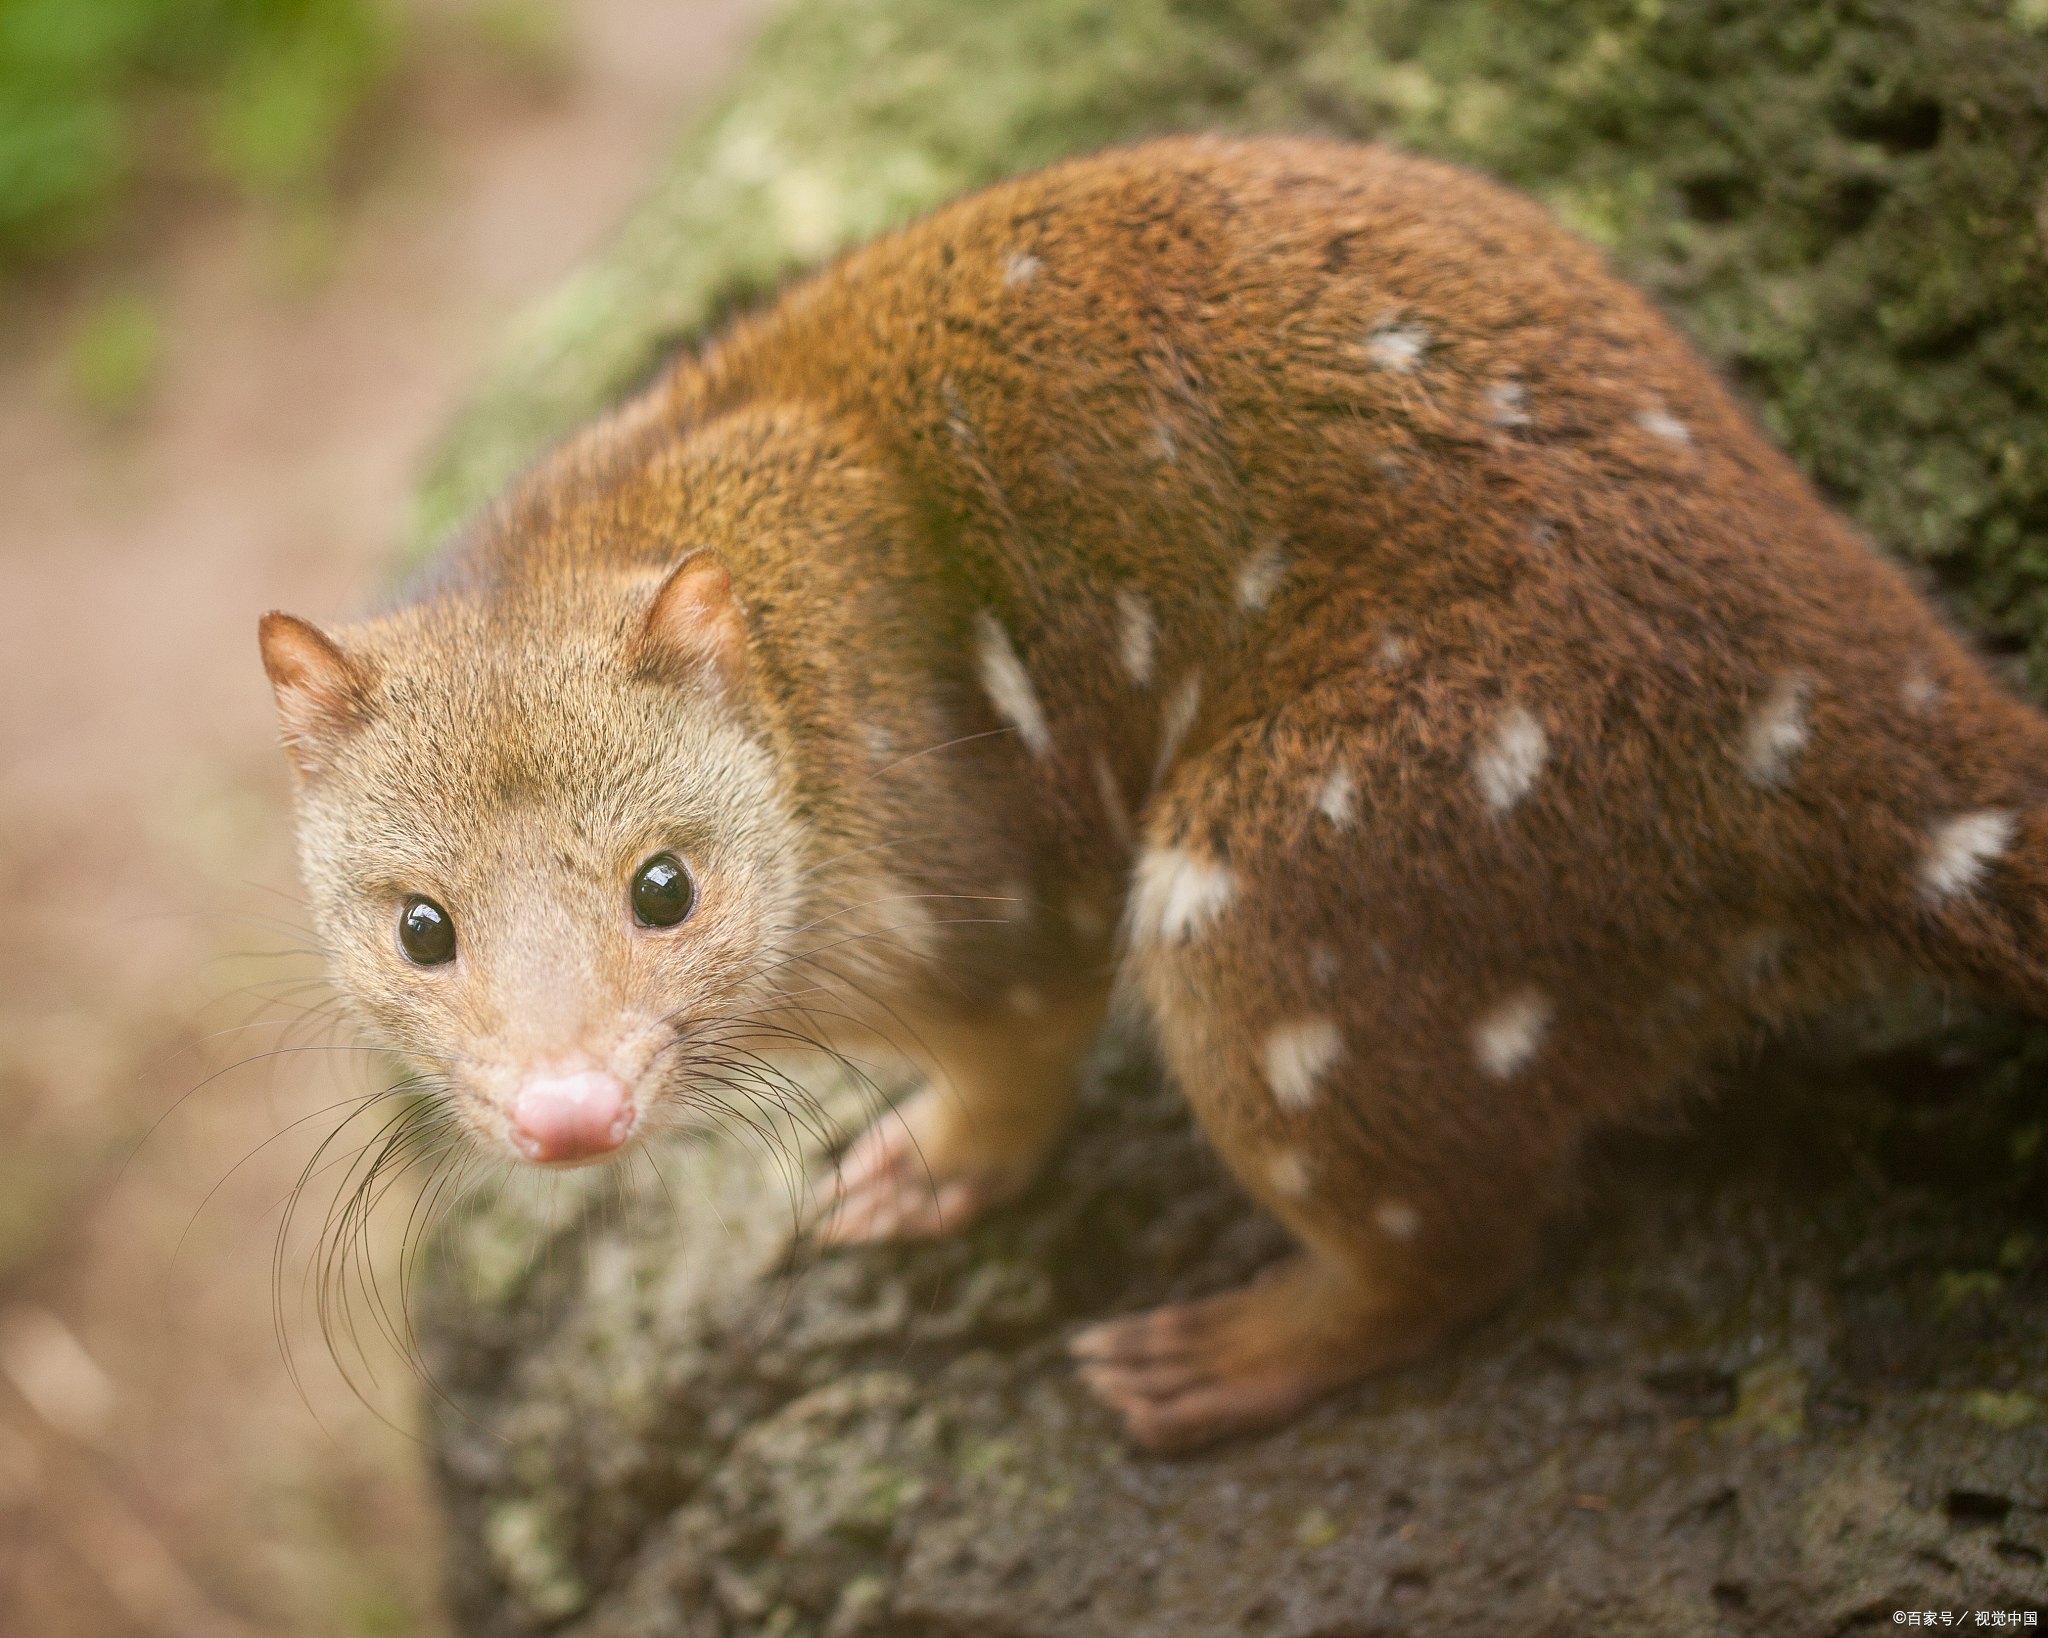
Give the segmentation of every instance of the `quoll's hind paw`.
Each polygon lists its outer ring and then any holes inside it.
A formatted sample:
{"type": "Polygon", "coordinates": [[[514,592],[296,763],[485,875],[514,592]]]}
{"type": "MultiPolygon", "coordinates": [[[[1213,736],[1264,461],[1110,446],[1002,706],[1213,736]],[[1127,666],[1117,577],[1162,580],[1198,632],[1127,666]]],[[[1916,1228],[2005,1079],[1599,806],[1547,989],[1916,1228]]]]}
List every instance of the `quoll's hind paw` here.
{"type": "Polygon", "coordinates": [[[996,1196],[987,1177],[950,1171],[946,1156],[920,1135],[930,1122],[920,1118],[926,1100],[936,1096],[928,1090],[879,1118],[855,1143],[835,1169],[821,1178],[814,1193],[813,1236],[824,1245],[929,1239],[961,1230],[993,1202],[996,1196]]]}
{"type": "Polygon", "coordinates": [[[1316,1313],[1316,1290],[1329,1284],[1305,1258],[1294,1258],[1254,1284],[1208,1299],[1162,1308],[1097,1324],[1070,1340],[1069,1350],[1081,1363],[1079,1377],[1093,1395],[1121,1415],[1132,1438],[1154,1451],[1176,1452],[1282,1422],[1318,1397],[1397,1360],[1382,1328],[1360,1315],[1347,1325],[1342,1299],[1316,1313]]]}
{"type": "Polygon", "coordinates": [[[1194,1448],[1229,1435],[1280,1423],[1332,1386],[1306,1367],[1275,1360],[1254,1372],[1229,1369],[1226,1349],[1212,1335],[1208,1311],[1230,1299],[1214,1300],[1162,1309],[1093,1327],[1073,1340],[1070,1350],[1083,1361],[1079,1378],[1095,1397],[1120,1414],[1131,1437],[1152,1451],[1171,1452],[1194,1448]]]}

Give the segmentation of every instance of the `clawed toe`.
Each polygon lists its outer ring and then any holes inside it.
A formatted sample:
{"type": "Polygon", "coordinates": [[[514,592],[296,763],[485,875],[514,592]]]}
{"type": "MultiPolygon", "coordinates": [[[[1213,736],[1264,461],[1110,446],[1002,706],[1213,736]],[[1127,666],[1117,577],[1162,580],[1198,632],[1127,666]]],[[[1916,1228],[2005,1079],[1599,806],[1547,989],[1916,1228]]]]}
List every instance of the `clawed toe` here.
{"type": "Polygon", "coordinates": [[[1036,1169],[1039,1145],[992,1142],[990,1126],[962,1114],[955,1104],[928,1087],[879,1117],[814,1189],[810,1234],[824,1245],[924,1239],[958,1232],[984,1211],[1018,1194],[1036,1169]]]}
{"type": "Polygon", "coordinates": [[[1190,1358],[1143,1365],[1083,1364],[1076,1375],[1098,1399],[1120,1410],[1168,1403],[1186,1394],[1214,1383],[1213,1373],[1201,1362],[1190,1358]]]}
{"type": "Polygon", "coordinates": [[[884,1116],[859,1139],[834,1170],[821,1179],[813,1193],[812,1235],[822,1245],[843,1245],[933,1238],[961,1229],[987,1204],[979,1181],[971,1177],[940,1177],[934,1173],[906,1121],[894,1113],[884,1116]]]}
{"type": "Polygon", "coordinates": [[[1299,1285],[1300,1263],[1287,1265],[1294,1278],[1263,1282],[1205,1301],[1167,1307],[1094,1325],[1073,1337],[1067,1347],[1078,1363],[1077,1375],[1093,1396],[1120,1415],[1132,1439],[1160,1452],[1180,1451],[1285,1419],[1325,1391],[1363,1373],[1371,1362],[1368,1353],[1347,1348],[1327,1327],[1303,1324],[1289,1295],[1299,1285]]]}
{"type": "Polygon", "coordinates": [[[1071,1340],[1068,1349],[1079,1362],[1078,1377],[1093,1396],[1122,1416],[1131,1435],[1150,1449],[1182,1449],[1221,1435],[1242,1419],[1227,1414],[1233,1396],[1230,1385],[1220,1379],[1216,1349],[1204,1346],[1198,1304],[1158,1310],[1089,1328],[1071,1340]]]}
{"type": "Polygon", "coordinates": [[[964,1226],[978,1210],[977,1192],[968,1180],[937,1182],[925,1175],[910,1175],[905,1171],[871,1178],[853,1187],[839,1188],[830,1179],[817,1195],[818,1214],[813,1225],[814,1238],[825,1245],[854,1244],[938,1237],[964,1226]]]}

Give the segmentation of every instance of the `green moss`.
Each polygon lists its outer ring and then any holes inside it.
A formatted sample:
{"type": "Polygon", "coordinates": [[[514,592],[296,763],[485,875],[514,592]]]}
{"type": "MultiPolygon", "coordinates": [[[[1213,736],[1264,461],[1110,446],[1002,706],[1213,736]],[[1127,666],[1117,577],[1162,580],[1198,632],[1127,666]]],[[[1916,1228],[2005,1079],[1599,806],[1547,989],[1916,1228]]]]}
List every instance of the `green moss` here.
{"type": "Polygon", "coordinates": [[[976,1477],[1016,1468],[1019,1453],[1014,1440],[999,1438],[967,1441],[956,1455],[955,1466],[964,1477],[976,1477]]]}
{"type": "Polygon", "coordinates": [[[891,1589],[886,1579],[876,1574],[864,1574],[855,1577],[844,1587],[828,1629],[834,1633],[852,1633],[875,1629],[885,1619],[891,1589]]]}
{"type": "Polygon", "coordinates": [[[1772,1359],[1741,1373],[1737,1381],[1737,1400],[1734,1410],[1715,1424],[1717,1430],[1782,1443],[1799,1439],[1806,1431],[1807,1376],[1798,1364],[1790,1359],[1772,1359]]]}
{"type": "Polygon", "coordinates": [[[2040,1418],[2043,1408],[2040,1401],[2028,1393],[1982,1390],[1969,1394],[1964,1407],[1972,1419],[1989,1426],[2001,1429],[2013,1429],[2029,1425],[2040,1418]]]}
{"type": "Polygon", "coordinates": [[[483,1523],[484,1545],[494,1566],[510,1586],[517,1589],[529,1608],[544,1619],[553,1620],[575,1613],[589,1602],[589,1592],[570,1564],[560,1527],[542,1502],[522,1498],[497,1502],[487,1510],[483,1523]]]}
{"type": "Polygon", "coordinates": [[[1994,1271],[1984,1270],[1957,1271],[1946,1270],[1937,1275],[1936,1288],[1938,1312],[1945,1319],[1959,1313],[1988,1306],[1996,1302],[2004,1287],[2003,1277],[1994,1271]]]}
{"type": "Polygon", "coordinates": [[[1296,1523],[1293,1534],[1296,1544],[1305,1552],[1313,1552],[1329,1545],[1342,1537],[1344,1530],[1323,1508],[1313,1507],[1302,1514],[1296,1523]]]}

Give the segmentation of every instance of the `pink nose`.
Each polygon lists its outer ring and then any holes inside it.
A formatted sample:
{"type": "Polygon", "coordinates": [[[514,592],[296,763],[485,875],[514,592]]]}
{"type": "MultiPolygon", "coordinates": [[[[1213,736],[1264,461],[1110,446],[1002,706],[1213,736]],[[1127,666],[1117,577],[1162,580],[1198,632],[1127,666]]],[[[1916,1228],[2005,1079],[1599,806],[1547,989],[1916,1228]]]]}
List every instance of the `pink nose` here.
{"type": "Polygon", "coordinates": [[[616,1149],[632,1129],[633,1111],[624,1082],[609,1072],[592,1070],[561,1077],[533,1076],[523,1082],[512,1110],[513,1140],[528,1159],[541,1163],[560,1163],[594,1158],[616,1149]]]}

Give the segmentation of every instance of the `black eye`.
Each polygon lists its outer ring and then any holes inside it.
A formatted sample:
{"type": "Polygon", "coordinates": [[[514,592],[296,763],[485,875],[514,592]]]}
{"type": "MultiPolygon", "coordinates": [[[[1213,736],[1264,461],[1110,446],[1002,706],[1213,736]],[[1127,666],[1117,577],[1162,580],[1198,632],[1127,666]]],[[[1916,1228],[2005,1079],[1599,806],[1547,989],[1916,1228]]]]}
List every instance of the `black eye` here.
{"type": "Polygon", "coordinates": [[[667,927],[681,922],[691,912],[695,897],[694,885],[686,867],[674,854],[663,853],[646,860],[633,877],[631,896],[635,918],[642,926],[667,927]]]}
{"type": "Polygon", "coordinates": [[[444,908],[431,899],[415,895],[407,899],[401,908],[398,931],[401,948],[411,962],[424,966],[443,964],[454,958],[456,943],[452,919],[444,908]]]}

